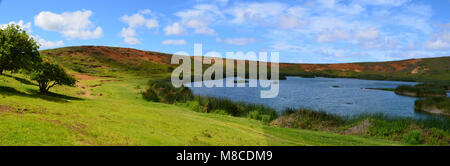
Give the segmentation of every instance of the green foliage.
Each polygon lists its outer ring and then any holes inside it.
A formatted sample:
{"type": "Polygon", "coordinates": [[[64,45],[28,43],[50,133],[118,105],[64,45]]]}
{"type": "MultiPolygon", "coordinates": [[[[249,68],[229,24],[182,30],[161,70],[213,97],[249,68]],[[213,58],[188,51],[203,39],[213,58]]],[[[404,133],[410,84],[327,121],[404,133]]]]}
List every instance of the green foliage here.
{"type": "Polygon", "coordinates": [[[63,85],[74,86],[76,82],[76,79],[66,73],[63,68],[56,64],[53,64],[46,62],[42,64],[41,64],[35,69],[31,75],[31,79],[37,81],[39,85],[40,92],[42,93],[46,93],[50,90],[49,89],[57,85],[63,85]]]}
{"type": "Polygon", "coordinates": [[[160,100],[158,96],[154,90],[150,88],[148,89],[142,94],[144,99],[148,101],[157,102],[161,101],[160,100]]]}
{"type": "Polygon", "coordinates": [[[145,100],[156,102],[172,103],[181,102],[185,102],[191,100],[193,97],[193,95],[189,88],[183,86],[179,88],[175,88],[172,84],[170,80],[166,79],[162,79],[158,80],[153,80],[149,81],[149,88],[142,94],[145,100]]]}
{"type": "Polygon", "coordinates": [[[422,135],[421,131],[416,130],[412,130],[414,131],[411,131],[403,135],[403,141],[408,144],[414,145],[418,145],[422,143],[423,142],[422,135]]]}
{"type": "Polygon", "coordinates": [[[274,109],[266,107],[262,105],[250,104],[239,102],[234,102],[230,100],[212,97],[208,97],[194,96],[189,88],[185,87],[175,88],[169,79],[158,79],[149,81],[149,87],[146,91],[142,93],[144,99],[148,101],[170,103],[182,103],[186,106],[197,112],[212,113],[235,116],[240,117],[246,117],[252,119],[260,120],[266,123],[270,122],[278,117],[277,113],[274,109]]]}
{"type": "Polygon", "coordinates": [[[15,71],[21,69],[25,69],[30,70],[38,64],[42,62],[42,60],[38,50],[39,48],[38,43],[23,30],[20,26],[11,24],[4,29],[0,29],[0,74],[5,70],[10,70],[15,71]]]}
{"type": "Polygon", "coordinates": [[[263,105],[253,104],[248,104],[241,102],[236,102],[226,99],[211,97],[206,97],[196,96],[192,102],[188,102],[188,106],[199,112],[214,113],[229,115],[239,117],[246,117],[252,119],[259,120],[265,123],[269,123],[278,117],[277,113],[274,109],[267,107],[263,105]]]}
{"type": "Polygon", "coordinates": [[[420,111],[424,109],[431,108],[435,108],[441,110],[445,113],[449,115],[450,115],[450,98],[444,97],[440,97],[442,98],[429,98],[418,100],[415,103],[415,109],[420,111]]]}
{"type": "Polygon", "coordinates": [[[381,114],[363,115],[352,117],[342,117],[330,114],[303,109],[298,110],[290,109],[286,109],[282,114],[282,116],[272,122],[272,124],[281,127],[325,131],[331,131],[339,133],[342,133],[349,129],[365,122],[367,124],[366,128],[359,127],[359,130],[365,130],[359,134],[366,136],[387,139],[395,141],[401,141],[413,145],[423,144],[430,145],[448,145],[449,133],[450,126],[449,119],[445,118],[409,119],[411,118],[389,118],[381,114]]]}
{"type": "Polygon", "coordinates": [[[428,84],[421,84],[414,86],[402,85],[396,88],[395,92],[398,94],[411,93],[418,97],[430,97],[445,96],[447,95],[445,89],[439,86],[435,86],[428,84]]]}
{"type": "Polygon", "coordinates": [[[410,120],[402,119],[391,121],[390,121],[383,119],[373,119],[372,121],[372,125],[369,130],[368,134],[372,136],[385,137],[396,140],[397,139],[402,135],[404,131],[406,131],[411,124],[412,124],[410,120]]]}
{"type": "Polygon", "coordinates": [[[434,128],[432,128],[425,131],[423,137],[425,138],[424,140],[425,144],[430,145],[448,145],[448,141],[446,138],[450,137],[448,132],[446,132],[440,129],[434,128]]]}
{"type": "Polygon", "coordinates": [[[335,115],[328,114],[324,112],[319,112],[306,109],[297,109],[287,108],[282,113],[283,117],[277,122],[279,126],[289,126],[295,128],[305,129],[318,130],[327,130],[330,128],[335,128],[346,123],[345,119],[339,116],[335,115]]]}

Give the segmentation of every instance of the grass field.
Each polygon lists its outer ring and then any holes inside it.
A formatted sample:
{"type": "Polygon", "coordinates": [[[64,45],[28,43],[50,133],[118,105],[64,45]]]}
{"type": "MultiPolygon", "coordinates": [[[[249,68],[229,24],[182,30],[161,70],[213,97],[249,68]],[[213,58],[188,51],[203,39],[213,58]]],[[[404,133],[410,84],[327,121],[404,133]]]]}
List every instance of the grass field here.
{"type": "MultiPolygon", "coordinates": [[[[242,145],[246,146],[261,145],[402,145],[404,143],[386,140],[382,137],[345,135],[323,131],[317,131],[289,128],[278,128],[263,122],[245,117],[236,117],[225,115],[203,113],[194,111],[185,104],[169,104],[150,102],[143,99],[142,92],[148,89],[148,80],[157,80],[169,77],[175,66],[169,64],[171,55],[123,48],[83,46],[85,47],[71,47],[41,51],[44,60],[62,65],[67,71],[78,79],[77,87],[56,86],[50,90],[55,93],[47,95],[38,94],[38,87],[25,74],[5,72],[0,77],[0,145],[153,145],[161,146],[194,145],[242,145]]],[[[440,59],[429,59],[400,62],[368,64],[314,65],[280,65],[281,75],[288,75],[358,77],[378,79],[388,79],[385,73],[389,73],[397,79],[405,79],[423,80],[427,74],[433,76],[440,76],[448,75],[448,65],[443,65],[443,69],[436,69],[443,64],[427,64],[449,61],[449,57],[440,59]],[[374,65],[383,70],[369,74],[374,65]],[[332,72],[321,68],[335,68],[332,72]],[[418,74],[409,74],[411,69],[418,74]],[[414,66],[418,64],[422,67],[414,66]]],[[[437,80],[427,76],[426,78],[437,80]]]]}
{"type": "Polygon", "coordinates": [[[140,92],[143,91],[149,77],[138,77],[122,73],[120,78],[98,77],[87,79],[80,79],[79,85],[83,85],[85,89],[81,87],[57,87],[52,91],[57,93],[49,96],[43,96],[37,93],[37,87],[22,74],[11,74],[8,72],[0,77],[0,145],[153,145],[167,145],[171,146],[180,145],[283,145],[398,145],[400,143],[370,138],[341,135],[331,133],[294,129],[278,128],[263,124],[259,121],[216,114],[208,114],[195,112],[179,106],[159,103],[148,102],[142,99],[140,92]]]}

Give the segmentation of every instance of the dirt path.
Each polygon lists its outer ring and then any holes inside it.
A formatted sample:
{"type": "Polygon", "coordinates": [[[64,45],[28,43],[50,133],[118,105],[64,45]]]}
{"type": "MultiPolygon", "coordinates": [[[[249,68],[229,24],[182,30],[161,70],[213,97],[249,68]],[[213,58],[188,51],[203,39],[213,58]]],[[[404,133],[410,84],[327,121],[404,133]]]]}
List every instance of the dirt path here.
{"type": "Polygon", "coordinates": [[[92,98],[90,89],[89,91],[88,89],[89,87],[79,81],[88,80],[97,80],[101,79],[101,78],[88,75],[72,73],[69,73],[76,77],[78,81],[76,86],[82,91],[82,95],[81,93],[80,96],[88,98],[92,98]]]}
{"type": "Polygon", "coordinates": [[[89,88],[83,84],[79,82],[78,81],[77,86],[82,92],[83,92],[80,96],[88,98],[92,98],[91,93],[87,88],[89,88]]]}

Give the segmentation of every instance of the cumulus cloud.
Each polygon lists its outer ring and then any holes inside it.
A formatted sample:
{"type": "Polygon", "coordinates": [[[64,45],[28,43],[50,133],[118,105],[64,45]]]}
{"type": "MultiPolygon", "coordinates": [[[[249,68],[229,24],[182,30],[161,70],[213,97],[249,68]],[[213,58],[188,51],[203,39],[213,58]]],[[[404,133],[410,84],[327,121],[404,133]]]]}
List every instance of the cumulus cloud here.
{"type": "Polygon", "coordinates": [[[241,46],[254,43],[257,42],[258,42],[258,40],[254,38],[226,38],[222,39],[218,38],[215,40],[220,43],[223,43],[231,45],[237,45],[241,46]]]}
{"type": "Polygon", "coordinates": [[[41,48],[51,48],[60,47],[64,46],[64,42],[62,40],[56,41],[48,41],[38,36],[36,36],[32,37],[36,39],[41,46],[41,48]]]}
{"type": "Polygon", "coordinates": [[[425,42],[424,45],[426,49],[431,50],[449,50],[450,48],[450,25],[449,27],[450,23],[448,24],[441,25],[441,29],[440,32],[436,33],[431,35],[431,39],[425,42]]]}
{"type": "Polygon", "coordinates": [[[202,4],[194,6],[192,9],[184,10],[174,14],[182,19],[179,23],[174,23],[171,27],[167,26],[166,34],[171,35],[176,35],[183,34],[180,32],[184,32],[185,27],[188,28],[193,29],[195,34],[216,35],[216,31],[210,27],[212,23],[216,21],[219,17],[220,18],[224,16],[217,6],[213,5],[202,4]]]}
{"type": "Polygon", "coordinates": [[[335,30],[319,33],[316,40],[316,41],[321,43],[326,42],[332,42],[344,40],[348,40],[351,38],[351,34],[344,30],[338,29],[333,29],[335,30]]]}
{"type": "Polygon", "coordinates": [[[180,23],[176,22],[171,25],[166,26],[164,29],[166,35],[180,35],[185,33],[185,31],[183,27],[182,27],[180,23]]]}
{"type": "Polygon", "coordinates": [[[326,56],[330,56],[340,58],[345,56],[344,52],[346,52],[342,49],[337,49],[329,47],[324,47],[320,48],[317,48],[315,51],[316,53],[321,54],[326,56]]]}
{"type": "Polygon", "coordinates": [[[395,7],[403,5],[411,0],[361,0],[356,2],[364,5],[368,5],[383,6],[391,6],[395,7]]]}
{"type": "Polygon", "coordinates": [[[161,44],[166,45],[186,45],[186,41],[184,40],[165,40],[161,42],[163,43],[161,44]]]}
{"type": "Polygon", "coordinates": [[[436,39],[438,40],[430,41],[426,41],[425,43],[425,47],[430,50],[445,50],[450,48],[450,43],[440,39],[436,39]]]}
{"type": "Polygon", "coordinates": [[[288,8],[285,4],[277,2],[269,2],[259,3],[255,2],[253,3],[241,3],[230,8],[226,10],[226,13],[233,16],[232,23],[250,23],[258,25],[269,25],[277,20],[280,15],[288,8]]]}
{"type": "Polygon", "coordinates": [[[356,38],[364,40],[370,40],[377,39],[379,37],[380,33],[380,31],[376,28],[369,28],[365,29],[362,29],[356,30],[355,34],[356,38]]]}
{"type": "Polygon", "coordinates": [[[305,21],[303,21],[292,15],[281,15],[279,18],[278,27],[282,28],[283,29],[292,29],[300,27],[307,24],[307,22],[305,21]]]}
{"type": "Polygon", "coordinates": [[[136,29],[143,26],[147,28],[148,29],[154,29],[159,27],[159,25],[158,21],[155,17],[149,18],[145,18],[144,14],[145,15],[150,15],[152,10],[146,9],[145,10],[141,10],[137,13],[134,14],[130,16],[129,15],[125,15],[120,18],[120,20],[128,25],[128,27],[126,28],[122,28],[122,29],[119,35],[124,38],[124,42],[131,45],[140,44],[141,42],[137,37],[136,29]]]}
{"type": "Polygon", "coordinates": [[[100,26],[96,26],[89,20],[93,13],[89,10],[82,10],[84,11],[66,12],[60,14],[54,13],[47,11],[40,12],[39,14],[34,17],[34,21],[35,25],[45,30],[57,32],[70,39],[80,39],[84,40],[91,39],[95,39],[99,38],[103,36],[103,31],[100,26]]]}

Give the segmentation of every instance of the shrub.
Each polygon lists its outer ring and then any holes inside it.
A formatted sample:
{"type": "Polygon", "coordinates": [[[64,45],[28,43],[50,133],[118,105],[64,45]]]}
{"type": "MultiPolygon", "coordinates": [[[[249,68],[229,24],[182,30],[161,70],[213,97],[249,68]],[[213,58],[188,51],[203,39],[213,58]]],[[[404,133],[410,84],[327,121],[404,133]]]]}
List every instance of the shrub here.
{"type": "Polygon", "coordinates": [[[429,84],[421,84],[414,86],[402,85],[396,88],[395,92],[398,94],[407,93],[412,93],[416,95],[414,96],[421,97],[430,97],[445,96],[447,95],[445,89],[440,86],[436,86],[429,84]]]}
{"type": "Polygon", "coordinates": [[[144,99],[148,101],[157,102],[159,102],[160,101],[158,96],[154,90],[150,88],[148,89],[144,92],[142,94],[144,99]]]}
{"type": "Polygon", "coordinates": [[[433,128],[428,130],[427,130],[424,135],[425,137],[425,143],[429,145],[448,145],[448,140],[445,138],[447,137],[446,134],[448,135],[449,134],[444,131],[439,129],[433,128]]]}
{"type": "Polygon", "coordinates": [[[282,114],[283,116],[272,123],[282,127],[287,127],[305,129],[320,130],[324,129],[327,130],[333,128],[337,128],[338,126],[342,126],[346,123],[346,119],[335,115],[328,114],[324,112],[318,112],[306,109],[300,109],[296,110],[291,108],[289,109],[285,109],[282,114]]]}
{"type": "Polygon", "coordinates": [[[436,108],[441,110],[448,115],[450,115],[450,98],[443,97],[441,98],[429,98],[418,100],[415,103],[415,109],[418,110],[422,110],[428,108],[436,108]]]}
{"type": "Polygon", "coordinates": [[[183,86],[179,88],[175,88],[172,84],[170,80],[152,80],[150,81],[149,82],[149,88],[142,94],[144,98],[145,99],[149,101],[160,102],[169,103],[182,102],[186,102],[193,99],[193,95],[189,88],[187,88],[183,86]]]}
{"type": "Polygon", "coordinates": [[[421,131],[416,130],[412,130],[414,131],[411,131],[403,135],[403,141],[406,143],[413,145],[418,145],[422,143],[423,139],[422,140],[422,135],[421,131]]]}
{"type": "Polygon", "coordinates": [[[31,79],[37,81],[39,84],[40,92],[42,93],[46,93],[50,90],[49,89],[57,85],[63,85],[74,86],[76,82],[76,79],[66,73],[63,68],[56,64],[51,64],[47,62],[44,63],[39,65],[36,66],[38,66],[35,70],[31,75],[31,79]]]}

